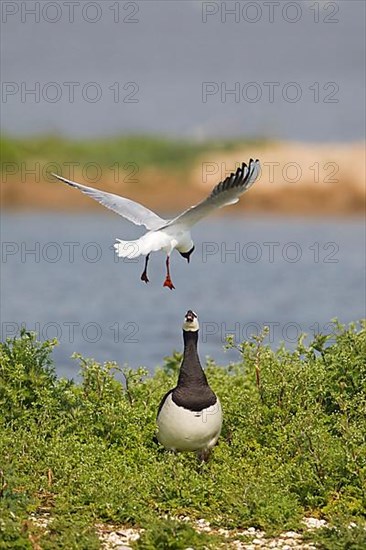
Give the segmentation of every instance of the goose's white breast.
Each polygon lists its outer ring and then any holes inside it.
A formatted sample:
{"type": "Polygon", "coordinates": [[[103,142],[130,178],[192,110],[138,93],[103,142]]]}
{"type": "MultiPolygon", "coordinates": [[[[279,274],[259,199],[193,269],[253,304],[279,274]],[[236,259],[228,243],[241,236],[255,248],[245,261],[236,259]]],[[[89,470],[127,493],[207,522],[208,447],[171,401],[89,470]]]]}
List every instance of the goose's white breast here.
{"type": "Polygon", "coordinates": [[[172,394],[169,394],[165,401],[157,419],[158,431],[157,437],[160,443],[167,449],[181,451],[191,451],[211,449],[216,443],[221,432],[222,420],[222,412],[220,402],[218,398],[215,405],[198,412],[185,409],[175,404],[172,398],[172,394]]]}

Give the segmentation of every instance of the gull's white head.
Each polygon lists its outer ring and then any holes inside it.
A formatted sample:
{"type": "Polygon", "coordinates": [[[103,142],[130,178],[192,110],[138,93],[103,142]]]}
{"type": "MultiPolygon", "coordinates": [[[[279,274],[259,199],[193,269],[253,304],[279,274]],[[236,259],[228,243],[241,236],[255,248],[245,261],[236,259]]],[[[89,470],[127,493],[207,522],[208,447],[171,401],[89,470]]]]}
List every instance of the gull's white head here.
{"type": "Polygon", "coordinates": [[[188,310],[185,316],[185,319],[183,325],[183,330],[186,331],[191,332],[195,332],[199,330],[199,324],[197,315],[194,311],[190,310],[188,310]]]}

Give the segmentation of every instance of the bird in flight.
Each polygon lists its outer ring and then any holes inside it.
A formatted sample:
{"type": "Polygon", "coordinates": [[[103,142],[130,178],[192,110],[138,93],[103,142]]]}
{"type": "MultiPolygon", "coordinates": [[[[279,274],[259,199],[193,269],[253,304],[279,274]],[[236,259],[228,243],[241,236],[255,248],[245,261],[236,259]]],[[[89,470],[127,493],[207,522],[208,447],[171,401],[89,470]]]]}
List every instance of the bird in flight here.
{"type": "Polygon", "coordinates": [[[260,167],[259,160],[250,159],[249,164],[244,163],[233,173],[215,186],[208,197],[196,205],[189,208],[171,220],[164,219],[142,205],[129,199],[80,184],[58,175],[52,174],[56,178],[86,194],[104,206],[137,225],[144,225],[148,231],[137,240],[125,241],[118,239],[114,247],[118,256],[131,259],[136,258],[141,255],[145,255],[145,263],[144,270],[141,276],[141,280],[148,284],[147,267],[151,253],[161,250],[166,253],[166,276],[163,286],[174,289],[170,274],[170,255],[175,248],[189,263],[191,255],[195,248],[191,236],[190,230],[196,223],[219,208],[236,203],[241,195],[251,187],[259,175],[260,167]]]}

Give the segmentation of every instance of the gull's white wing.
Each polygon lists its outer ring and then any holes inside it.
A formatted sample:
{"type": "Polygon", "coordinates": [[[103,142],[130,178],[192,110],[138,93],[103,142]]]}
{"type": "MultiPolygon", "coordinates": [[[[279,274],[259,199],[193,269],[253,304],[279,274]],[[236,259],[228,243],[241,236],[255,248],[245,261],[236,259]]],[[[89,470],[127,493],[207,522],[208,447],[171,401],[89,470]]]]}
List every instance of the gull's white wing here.
{"type": "Polygon", "coordinates": [[[82,185],[55,174],[51,174],[56,178],[73,187],[78,189],[104,206],[137,225],[143,225],[149,230],[155,230],[167,224],[167,220],[163,219],[149,209],[138,203],[126,198],[120,196],[82,185]]]}
{"type": "Polygon", "coordinates": [[[186,227],[190,227],[215,210],[222,207],[238,202],[240,195],[250,188],[258,177],[260,170],[260,165],[259,160],[250,159],[249,166],[243,163],[241,167],[237,169],[236,174],[232,173],[223,181],[216,185],[209,196],[204,200],[195,206],[193,206],[169,222],[167,226],[173,226],[182,225],[186,227]]]}

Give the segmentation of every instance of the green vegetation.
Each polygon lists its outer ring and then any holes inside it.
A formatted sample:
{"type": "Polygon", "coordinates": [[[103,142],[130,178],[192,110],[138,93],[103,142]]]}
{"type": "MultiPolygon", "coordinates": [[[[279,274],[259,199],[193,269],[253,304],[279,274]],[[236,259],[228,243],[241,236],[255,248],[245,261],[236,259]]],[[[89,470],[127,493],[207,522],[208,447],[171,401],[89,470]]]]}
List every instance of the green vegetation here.
{"type": "Polygon", "coordinates": [[[321,334],[307,347],[300,341],[296,350],[290,352],[282,347],[275,352],[263,345],[262,338],[238,345],[239,363],[222,368],[209,361],[206,372],[211,385],[220,397],[224,412],[223,433],[210,461],[201,466],[193,454],[174,454],[167,452],[154,442],[156,409],[162,396],[175,383],[181,357],[177,352],[150,378],[142,368],[136,372],[112,364],[100,365],[77,356],[81,366],[82,383],[56,378],[50,355],[56,342],[37,342],[34,334],[23,331],[19,338],[0,345],[0,548],[93,549],[101,545],[94,529],[98,523],[142,527],[146,530],[134,547],[142,549],[220,548],[220,536],[195,532],[193,520],[204,517],[212,526],[232,529],[252,526],[262,528],[269,534],[286,529],[300,529],[303,515],[325,518],[330,527],[305,536],[318,540],[321,548],[365,549],[366,478],[366,324],[346,326],[337,325],[334,344],[321,334]],[[51,520],[46,529],[30,519],[32,512],[40,516],[49,513],[51,520]],[[177,522],[180,515],[189,516],[191,522],[177,522]]]}
{"type": "Polygon", "coordinates": [[[210,141],[202,143],[166,138],[143,136],[127,136],[89,140],[74,140],[53,136],[46,136],[23,138],[16,138],[3,136],[0,141],[0,146],[2,167],[7,163],[22,163],[41,161],[45,164],[50,163],[77,163],[82,166],[90,162],[96,163],[103,168],[117,164],[121,165],[131,162],[136,163],[140,168],[153,166],[163,169],[179,169],[190,168],[194,162],[206,152],[216,150],[225,151],[239,148],[241,143],[256,143],[242,140],[210,141]]]}

